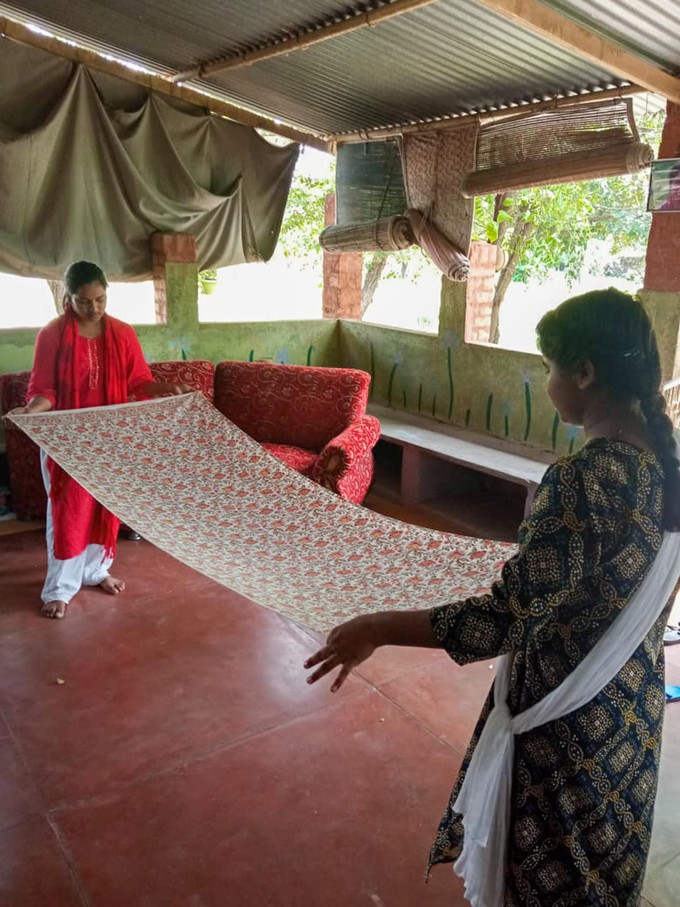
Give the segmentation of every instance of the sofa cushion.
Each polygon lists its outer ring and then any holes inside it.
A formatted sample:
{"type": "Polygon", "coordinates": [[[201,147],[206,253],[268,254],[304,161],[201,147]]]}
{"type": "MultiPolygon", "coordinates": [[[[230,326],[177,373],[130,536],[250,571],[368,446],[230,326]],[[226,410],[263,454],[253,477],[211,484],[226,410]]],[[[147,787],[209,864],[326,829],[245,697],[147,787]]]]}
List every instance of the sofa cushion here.
{"type": "Polygon", "coordinates": [[[202,392],[211,402],[214,397],[214,378],[215,366],[213,362],[205,360],[179,360],[150,363],[150,369],[154,380],[160,382],[186,384],[202,392]]]}
{"type": "Polygon", "coordinates": [[[10,373],[0,376],[0,404],[3,414],[12,409],[26,404],[26,396],[30,379],[31,370],[19,372],[10,373]]]}
{"type": "Polygon", "coordinates": [[[215,376],[215,405],[228,418],[259,442],[285,444],[319,452],[326,443],[345,429],[365,412],[370,381],[368,373],[353,369],[311,367],[255,362],[237,362],[228,361],[217,364],[215,376]]]}
{"type": "Polygon", "coordinates": [[[264,443],[262,446],[270,453],[290,467],[302,474],[311,478],[318,457],[317,453],[300,448],[282,444],[264,443]]]}
{"type": "MultiPolygon", "coordinates": [[[[47,500],[40,467],[40,452],[38,446],[19,429],[7,421],[4,425],[10,486],[13,510],[20,519],[45,519],[47,500]]],[[[31,371],[24,371],[0,376],[0,408],[4,414],[16,407],[25,405],[31,371]]]]}

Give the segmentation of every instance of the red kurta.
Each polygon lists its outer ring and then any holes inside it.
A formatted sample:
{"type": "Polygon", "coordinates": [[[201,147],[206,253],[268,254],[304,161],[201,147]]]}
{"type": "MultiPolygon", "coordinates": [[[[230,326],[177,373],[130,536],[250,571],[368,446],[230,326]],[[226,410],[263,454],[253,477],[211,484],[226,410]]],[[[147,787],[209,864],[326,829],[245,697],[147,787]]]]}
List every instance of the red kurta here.
{"type": "MultiPolygon", "coordinates": [[[[153,380],[137,337],[132,327],[109,316],[104,317],[102,334],[93,340],[78,335],[76,320],[70,311],[50,323],[37,335],[33,367],[27,397],[29,401],[37,395],[47,398],[55,409],[74,409],[126,402],[144,384],[153,380]]],[[[114,553],[119,521],[52,461],[48,459],[51,481],[52,516],[54,527],[54,554],[59,559],[68,559],[78,555],[90,544],[102,544],[111,557],[114,553]]]]}

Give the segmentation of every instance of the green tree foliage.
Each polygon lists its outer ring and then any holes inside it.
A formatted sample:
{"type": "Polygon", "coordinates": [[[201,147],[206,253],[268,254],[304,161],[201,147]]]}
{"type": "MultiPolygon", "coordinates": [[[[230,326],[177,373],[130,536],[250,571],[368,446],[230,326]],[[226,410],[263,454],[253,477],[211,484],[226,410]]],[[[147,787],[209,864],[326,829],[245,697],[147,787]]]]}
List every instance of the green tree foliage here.
{"type": "Polygon", "coordinates": [[[335,190],[332,179],[322,179],[296,174],[292,183],[281,229],[279,241],[281,249],[285,257],[298,259],[302,268],[315,268],[321,275],[322,252],[318,239],[324,227],[324,205],[326,196],[335,190]]]}
{"type": "MultiPolygon", "coordinates": [[[[475,199],[475,238],[498,244],[505,253],[505,265],[498,274],[492,317],[491,340],[497,343],[499,310],[511,281],[542,281],[553,271],[561,271],[571,284],[579,278],[590,239],[610,240],[613,255],[625,249],[639,249],[640,255],[631,259],[628,274],[632,279],[640,279],[644,251],[652,218],[645,210],[649,174],[642,173],[523,190],[503,196],[475,199]]],[[[642,139],[656,149],[659,144],[664,115],[658,114],[644,119],[640,130],[642,139]]]]}
{"type": "MultiPolygon", "coordinates": [[[[322,250],[317,239],[324,228],[324,208],[326,195],[334,191],[334,182],[331,178],[323,179],[296,174],[293,180],[281,229],[279,243],[284,256],[296,260],[300,267],[312,269],[322,281],[322,250]]],[[[380,280],[391,278],[403,278],[415,280],[425,261],[420,249],[409,249],[399,252],[377,252],[364,254],[364,280],[362,310],[366,310],[371,301],[380,280]]]]}

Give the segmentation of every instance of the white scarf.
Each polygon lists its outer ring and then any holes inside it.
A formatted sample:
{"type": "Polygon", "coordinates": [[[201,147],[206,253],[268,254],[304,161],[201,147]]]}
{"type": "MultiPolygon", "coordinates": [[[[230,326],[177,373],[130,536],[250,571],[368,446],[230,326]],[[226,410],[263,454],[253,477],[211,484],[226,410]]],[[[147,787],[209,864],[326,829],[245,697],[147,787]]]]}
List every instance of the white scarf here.
{"type": "MultiPolygon", "coordinates": [[[[464,838],[463,850],[454,865],[454,871],[464,880],[466,897],[474,907],[503,907],[505,886],[506,854],[510,815],[514,746],[514,736],[561,718],[592,700],[620,671],[643,641],[665,608],[675,589],[680,571],[680,533],[666,532],[652,566],[638,590],[593,648],[559,686],[534,705],[512,718],[507,703],[513,655],[501,656],[494,686],[494,705],[481,734],[453,809],[463,816],[464,838]]],[[[680,449],[679,436],[676,432],[676,446],[680,449]]]]}

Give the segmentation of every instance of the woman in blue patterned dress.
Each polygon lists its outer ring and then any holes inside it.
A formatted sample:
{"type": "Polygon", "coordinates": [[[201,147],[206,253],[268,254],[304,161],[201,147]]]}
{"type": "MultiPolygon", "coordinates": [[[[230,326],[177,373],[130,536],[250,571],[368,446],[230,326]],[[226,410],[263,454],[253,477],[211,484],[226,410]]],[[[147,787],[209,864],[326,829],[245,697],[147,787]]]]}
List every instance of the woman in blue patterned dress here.
{"type": "MultiPolygon", "coordinates": [[[[511,653],[512,665],[507,705],[514,716],[537,703],[574,671],[634,596],[653,565],[665,531],[680,531],[680,472],[671,422],[665,412],[658,347],[650,322],[639,300],[613,289],[572,298],[544,317],[537,332],[548,374],[547,391],[563,421],[584,427],[585,447],[549,468],[536,496],[532,512],[521,528],[518,554],[507,563],[490,594],[420,612],[386,612],[359,617],[331,631],[325,646],[304,665],[320,665],[308,680],[314,682],[336,667],[341,669],[331,689],[338,689],[351,671],[381,645],[443,647],[459,665],[511,653]]],[[[622,669],[585,706],[515,737],[510,817],[502,902],[507,907],[580,907],[584,904],[633,907],[639,903],[650,839],[657,783],[664,704],[663,634],[671,601],[622,669]]],[[[453,807],[493,703],[493,692],[484,708],[432,848],[430,864],[457,861],[464,844],[462,817],[453,807]]]]}

